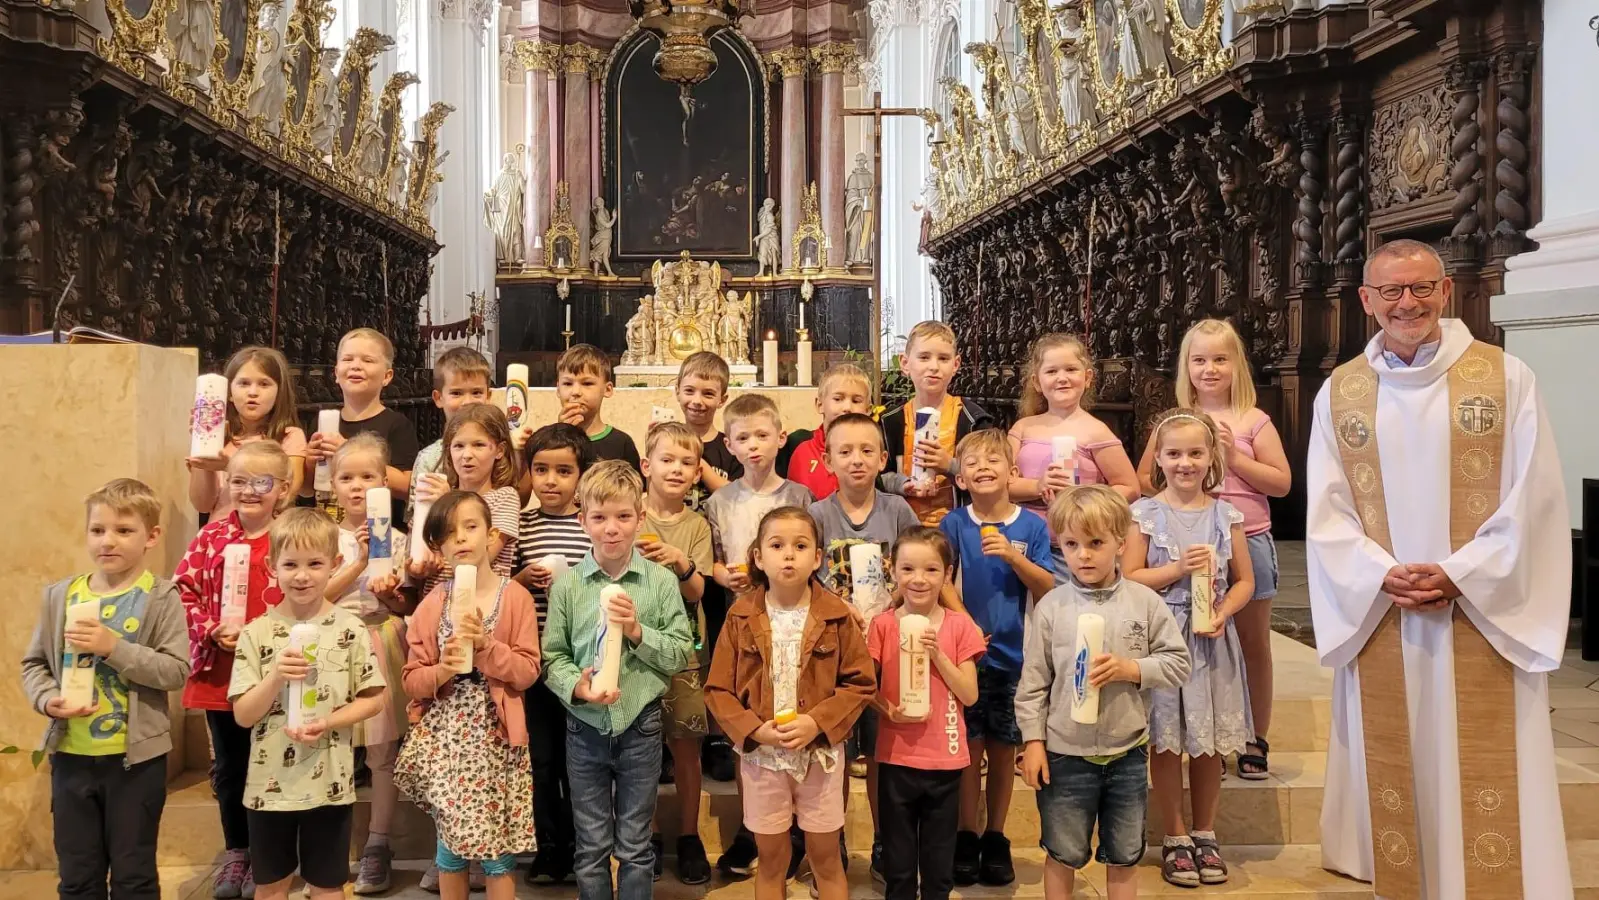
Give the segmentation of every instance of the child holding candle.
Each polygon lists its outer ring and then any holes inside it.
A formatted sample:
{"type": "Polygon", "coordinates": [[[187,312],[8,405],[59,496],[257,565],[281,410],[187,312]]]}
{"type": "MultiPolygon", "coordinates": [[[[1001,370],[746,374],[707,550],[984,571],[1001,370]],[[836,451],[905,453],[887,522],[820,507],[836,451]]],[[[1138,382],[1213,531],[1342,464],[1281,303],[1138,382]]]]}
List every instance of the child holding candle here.
{"type": "MultiPolygon", "coordinates": [[[[448,349],[434,362],[432,400],[442,412],[446,423],[461,408],[472,403],[485,403],[489,401],[492,378],[492,366],[478,350],[463,346],[448,349]]],[[[411,472],[406,521],[412,521],[418,482],[428,473],[444,473],[444,444],[442,437],[418,451],[411,472]]],[[[411,530],[419,532],[422,522],[414,522],[411,530]]]]}
{"type": "Polygon", "coordinates": [[[1046,900],[1070,900],[1076,873],[1091,860],[1096,825],[1099,836],[1097,859],[1105,865],[1110,900],[1129,900],[1137,895],[1136,866],[1144,853],[1149,732],[1148,695],[1153,689],[1178,687],[1188,678],[1190,663],[1185,641],[1172,615],[1155,591],[1122,576],[1117,563],[1133,520],[1126,499],[1106,485],[1061,489],[1048,510],[1068,567],[1067,580],[1041,598],[1027,631],[1022,672],[1015,700],[1016,718],[1025,742],[1023,777],[1037,792],[1042,844],[1045,850],[1044,887],[1046,900]],[[1078,655],[1079,626],[1089,614],[1102,626],[1102,652],[1090,658],[1078,655]],[[1097,691],[1091,716],[1073,716],[1073,696],[1089,687],[1097,691]]]}
{"type": "Polygon", "coordinates": [[[297,870],[314,900],[343,897],[355,797],[351,730],[362,721],[381,713],[386,701],[384,678],[359,617],[329,602],[329,582],[340,561],[338,526],[320,510],[294,509],[272,524],[270,560],[283,592],[282,602],[244,627],[239,637],[228,695],[239,726],[254,731],[244,799],[251,833],[250,853],[258,900],[286,900],[297,870]],[[287,707],[307,686],[314,686],[317,708],[308,714],[287,707]],[[291,635],[309,631],[298,641],[291,635]]]}
{"type": "MultiPolygon", "coordinates": [[[[1093,362],[1087,347],[1074,335],[1051,332],[1034,341],[1023,377],[1024,388],[1016,422],[1009,432],[1018,470],[1010,485],[1010,498],[1043,516],[1055,493],[1074,484],[1109,484],[1130,503],[1140,496],[1139,482],[1124,446],[1106,424],[1088,412],[1084,405],[1093,381],[1093,362]]],[[[1066,568],[1051,535],[1057,581],[1064,581],[1066,568]]]]}
{"type": "Polygon", "coordinates": [[[619,459],[627,462],[638,471],[640,458],[632,437],[604,423],[602,416],[603,401],[613,395],[614,389],[611,361],[605,353],[590,344],[578,344],[565,351],[558,359],[556,391],[558,401],[561,405],[559,420],[580,427],[594,444],[595,455],[598,460],[619,459]]]}
{"type": "Polygon", "coordinates": [[[1214,832],[1224,756],[1242,752],[1254,736],[1246,687],[1243,658],[1232,616],[1253,597],[1253,573],[1240,513],[1227,502],[1209,496],[1224,482],[1225,470],[1216,424],[1206,414],[1174,408],[1161,415],[1151,437],[1157,467],[1153,479],[1157,494],[1134,503],[1131,511],[1138,527],[1131,530],[1121,561],[1127,578],[1160,592],[1178,623],[1194,663],[1194,677],[1181,687],[1161,687],[1152,694],[1150,725],[1154,754],[1150,770],[1166,834],[1162,855],[1164,879],[1177,886],[1224,883],[1229,875],[1214,832]],[[1192,796],[1193,830],[1190,834],[1182,819],[1182,756],[1189,755],[1188,783],[1192,796]],[[1195,581],[1206,577],[1215,599],[1212,610],[1194,610],[1195,581]],[[1212,627],[1202,631],[1196,621],[1208,611],[1212,627]]]}
{"type": "Polygon", "coordinates": [[[291,459],[291,497],[297,493],[304,474],[303,461],[306,454],[306,435],[296,422],[297,398],[293,374],[283,354],[277,350],[258,346],[248,346],[233,353],[223,370],[229,393],[225,422],[226,442],[219,457],[190,457],[187,461],[189,472],[189,499],[197,511],[214,519],[225,517],[231,510],[231,498],[225,487],[227,461],[239,446],[250,441],[271,440],[279,443],[291,459]]]}
{"type": "Polygon", "coordinates": [[[540,650],[532,598],[521,585],[497,573],[491,565],[493,532],[487,501],[477,493],[454,489],[436,500],[422,532],[430,547],[453,567],[474,567],[476,609],[457,610],[453,578],[431,590],[412,617],[407,633],[409,653],[403,676],[413,724],[394,771],[398,788],[434,817],[438,837],[434,862],[440,873],[439,891],[448,900],[467,900],[469,861],[481,861],[490,900],[511,900],[515,895],[515,855],[535,849],[532,777],[523,696],[540,675],[540,650]],[[459,675],[470,651],[471,668],[459,675]]]}
{"type": "MultiPolygon", "coordinates": [[[[1248,781],[1268,778],[1269,732],[1274,691],[1271,646],[1271,602],[1278,588],[1277,554],[1271,531],[1269,497],[1285,497],[1293,484],[1290,467],[1280,436],[1267,414],[1256,406],[1256,392],[1244,346],[1236,330],[1226,321],[1202,320],[1189,329],[1182,342],[1176,387],[1178,407],[1205,412],[1216,422],[1227,474],[1218,496],[1242,513],[1254,580],[1254,597],[1233,616],[1243,653],[1255,734],[1238,760],[1238,775],[1248,781]]],[[[1154,450],[1152,442],[1146,449],[1138,471],[1145,491],[1153,495],[1154,450]]]]}
{"type": "Polygon", "coordinates": [[[413,609],[399,593],[408,541],[404,532],[392,530],[392,562],[385,573],[373,572],[369,558],[369,491],[384,490],[388,452],[378,436],[363,433],[347,441],[335,453],[332,460],[335,495],[343,512],[338,533],[340,556],[344,564],[330,580],[326,593],[340,608],[361,618],[389,693],[385,711],[355,726],[354,745],[366,748],[366,762],[371,774],[371,810],[367,841],[362,851],[353,891],[359,895],[381,893],[390,887],[392,857],[387,836],[399,793],[394,785],[394,760],[407,723],[402,675],[406,657],[405,616],[413,609]]]}
{"type": "Polygon", "coordinates": [[[277,442],[262,440],[242,444],[229,459],[227,485],[234,509],[228,516],[208,523],[192,540],[174,575],[187,615],[192,669],[183,693],[183,707],[205,711],[212,747],[211,783],[217,799],[227,854],[216,878],[215,897],[235,898],[255,890],[250,864],[250,836],[244,798],[250,748],[250,730],[237,723],[227,694],[241,626],[223,620],[224,549],[231,544],[246,544],[250,549],[244,622],[253,621],[282,599],[269,559],[269,529],[289,500],[291,460],[277,442]]]}
{"type": "Polygon", "coordinates": [[[161,814],[166,795],[166,755],[172,747],[167,694],[182,687],[190,667],[183,609],[176,585],[149,572],[145,557],[161,538],[161,504],[148,486],[132,479],[115,479],[86,498],[86,545],[96,569],[52,585],[43,591],[40,616],[22,661],[23,688],[35,710],[51,719],[41,746],[51,759],[51,808],[59,867],[59,894],[66,897],[106,897],[108,880],[113,897],[157,896],[160,892],[156,847],[161,814]],[[87,701],[64,693],[64,655],[82,655],[87,662],[92,695],[87,701]],[[72,607],[87,608],[87,615],[68,617],[72,607]]]}
{"type": "Polygon", "coordinates": [[[654,854],[650,841],[650,823],[656,807],[664,715],[661,700],[673,676],[687,665],[694,649],[677,576],[645,558],[635,545],[644,511],[641,478],[625,461],[604,459],[584,474],[579,484],[579,509],[593,546],[590,554],[551,585],[548,624],[543,645],[549,688],[568,709],[567,759],[576,837],[576,875],[580,897],[612,897],[611,858],[617,860],[616,893],[622,900],[647,900],[652,896],[654,854]],[[624,636],[616,689],[602,690],[597,684],[599,636],[615,628],[624,636]]]}
{"type": "Polygon", "coordinates": [[[1008,490],[1015,472],[1012,446],[999,429],[984,429],[965,437],[957,447],[960,472],[955,481],[970,497],[970,505],[944,518],[939,527],[955,550],[958,587],[965,606],[990,642],[978,669],[980,698],[965,711],[972,758],[962,782],[961,832],[957,835],[954,877],[956,885],[1005,885],[1015,880],[1009,842],[1004,833],[1014,783],[1016,754],[1022,740],[1014,718],[1013,704],[1022,661],[1023,632],[1030,598],[1040,598],[1055,585],[1047,525],[1038,515],[1011,502],[1008,490]],[[988,761],[985,830],[980,837],[976,830],[980,818],[981,768],[985,753],[988,761]]]}
{"type": "Polygon", "coordinates": [[[837,363],[823,373],[817,393],[816,404],[822,419],[821,426],[814,431],[804,430],[791,433],[779,462],[779,468],[790,480],[803,485],[820,501],[827,499],[839,486],[839,477],[825,462],[827,451],[826,439],[829,428],[834,421],[846,414],[867,415],[871,409],[871,395],[870,382],[865,372],[853,363],[837,363]]]}
{"type": "MultiPolygon", "coordinates": [[[[463,406],[446,424],[442,440],[446,448],[443,485],[436,474],[418,480],[417,502],[435,503],[446,487],[481,494],[491,512],[492,529],[490,561],[495,573],[510,578],[514,566],[520,521],[521,502],[517,489],[517,465],[511,449],[508,425],[503,412],[490,404],[478,403],[463,406]]],[[[447,577],[452,562],[447,558],[437,562],[440,568],[428,581],[426,589],[430,593],[440,580],[447,577]]]]}
{"type": "Polygon", "coordinates": [[[791,854],[790,823],[796,816],[804,835],[805,849],[821,900],[845,900],[848,889],[839,848],[844,819],[843,786],[848,770],[843,744],[876,687],[866,642],[849,606],[813,579],[821,562],[819,530],[811,516],[801,508],[781,507],[764,514],[747,554],[754,588],[735,601],[717,645],[706,687],[707,706],[742,754],[741,770],[744,826],[754,833],[758,851],[755,892],[757,900],[783,898],[791,854]]]}
{"type": "Polygon", "coordinates": [[[879,768],[875,810],[880,816],[885,900],[947,900],[953,884],[954,847],[958,830],[962,772],[970,762],[965,733],[964,709],[978,700],[977,659],[986,652],[983,635],[969,615],[948,605],[953,597],[943,591],[952,574],[955,557],[950,544],[937,529],[913,525],[898,537],[892,556],[898,605],[872,619],[868,641],[880,688],[875,705],[883,717],[872,752],[879,768]],[[925,654],[926,681],[908,686],[902,678],[902,661],[911,653],[925,654]],[[912,690],[925,702],[925,715],[909,716],[902,705],[912,690]],[[914,636],[904,627],[908,618],[924,628],[914,636]]]}
{"type": "MultiPolygon", "coordinates": [[[[682,423],[666,422],[651,427],[642,466],[647,487],[644,502],[644,529],[637,538],[638,550],[650,561],[667,568],[676,577],[695,646],[684,669],[673,676],[662,701],[666,722],[663,733],[671,753],[673,781],[677,787],[679,814],[676,860],[678,879],[685,884],[702,884],[710,881],[710,867],[698,830],[701,788],[700,750],[709,728],[703,693],[703,672],[710,654],[704,643],[705,624],[701,603],[713,564],[712,535],[706,519],[686,506],[685,500],[700,471],[702,444],[692,429],[682,423]]],[[[652,840],[655,851],[655,876],[661,874],[664,842],[657,830],[652,840]]]]}
{"type": "Polygon", "coordinates": [[[945,323],[930,320],[918,324],[910,331],[901,363],[902,370],[914,385],[915,395],[901,406],[886,413],[881,420],[887,452],[901,474],[909,476],[918,465],[935,473],[929,487],[909,481],[903,490],[922,523],[935,527],[952,508],[967,501],[954,482],[959,464],[955,451],[958,442],[971,433],[993,425],[990,416],[976,405],[948,393],[953,378],[961,366],[954,332],[945,323]],[[925,440],[917,438],[916,413],[924,409],[938,410],[938,439],[925,440]]]}
{"type": "Polygon", "coordinates": [[[375,433],[384,440],[389,449],[390,461],[385,483],[397,495],[405,495],[409,489],[410,471],[418,452],[415,428],[404,415],[383,405],[381,391],[393,378],[394,346],[386,336],[373,328],[357,328],[344,335],[339,344],[334,377],[344,397],[337,433],[316,431],[307,443],[304,479],[299,492],[309,496],[317,462],[329,458],[345,440],[361,432],[375,433]]]}

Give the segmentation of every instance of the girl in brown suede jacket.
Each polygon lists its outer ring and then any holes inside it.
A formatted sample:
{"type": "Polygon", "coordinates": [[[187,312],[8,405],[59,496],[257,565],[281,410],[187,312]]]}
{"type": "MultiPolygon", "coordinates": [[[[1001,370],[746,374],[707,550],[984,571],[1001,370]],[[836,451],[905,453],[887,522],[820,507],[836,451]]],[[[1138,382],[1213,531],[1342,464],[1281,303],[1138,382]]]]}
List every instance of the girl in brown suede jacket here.
{"type": "Polygon", "coordinates": [[[844,824],[843,782],[848,776],[843,743],[876,689],[874,669],[862,631],[847,604],[813,579],[821,560],[819,527],[806,511],[797,507],[784,507],[768,512],[759,525],[757,542],[750,548],[750,576],[757,589],[737,600],[727,614],[705,686],[706,705],[740,753],[744,822],[757,838],[756,900],[783,898],[790,854],[789,825],[796,816],[806,838],[806,850],[822,900],[846,900],[848,889],[839,849],[839,832],[844,824]]]}

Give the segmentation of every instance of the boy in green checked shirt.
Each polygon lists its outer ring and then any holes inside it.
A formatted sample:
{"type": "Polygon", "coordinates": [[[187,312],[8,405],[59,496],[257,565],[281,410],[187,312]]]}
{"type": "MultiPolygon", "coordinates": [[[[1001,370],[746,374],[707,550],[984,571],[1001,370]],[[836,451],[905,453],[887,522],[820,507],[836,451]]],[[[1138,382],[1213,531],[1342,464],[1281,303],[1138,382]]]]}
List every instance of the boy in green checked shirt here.
{"type": "Polygon", "coordinates": [[[583,524],[592,542],[591,553],[552,584],[542,650],[547,685],[569,710],[567,761],[576,836],[575,871],[580,897],[602,900],[612,897],[611,856],[617,860],[616,893],[620,900],[647,900],[652,896],[654,852],[650,839],[661,761],[663,717],[660,700],[670,681],[691,659],[694,643],[675,574],[643,557],[633,546],[643,520],[642,480],[628,463],[612,460],[598,463],[581,477],[578,492],[583,524]],[[618,689],[601,692],[592,685],[601,613],[600,591],[613,583],[626,593],[612,601],[613,626],[624,635],[618,689]]]}

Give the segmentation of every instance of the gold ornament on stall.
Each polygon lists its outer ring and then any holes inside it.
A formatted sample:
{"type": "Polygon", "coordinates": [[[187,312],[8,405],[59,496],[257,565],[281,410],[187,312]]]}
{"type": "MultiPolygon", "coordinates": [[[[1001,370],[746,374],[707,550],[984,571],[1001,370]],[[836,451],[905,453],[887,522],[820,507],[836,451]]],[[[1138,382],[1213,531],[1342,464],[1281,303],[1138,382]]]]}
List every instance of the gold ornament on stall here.
{"type": "Polygon", "coordinates": [[[145,73],[142,67],[159,51],[164,52],[166,43],[165,28],[166,21],[176,4],[176,0],[106,0],[105,6],[107,15],[111,23],[111,38],[98,40],[99,51],[110,62],[142,78],[145,73]]]}
{"type": "Polygon", "coordinates": [[[407,213],[417,220],[426,221],[430,214],[437,185],[443,182],[443,175],[436,170],[442,159],[438,154],[437,134],[444,120],[455,108],[451,105],[437,100],[419,121],[420,136],[415,143],[406,198],[407,213]]]}
{"type": "Polygon", "coordinates": [[[801,220],[791,239],[792,266],[791,271],[806,273],[818,272],[827,266],[828,254],[827,238],[823,229],[819,210],[818,189],[816,183],[812,182],[802,196],[801,211],[801,220]]]}
{"type": "MultiPolygon", "coordinates": [[[[1180,60],[1193,64],[1192,84],[1196,86],[1227,70],[1233,61],[1232,48],[1222,46],[1222,0],[1166,0],[1169,17],[1171,47],[1174,55],[1180,60]]],[[[1281,0],[1273,0],[1274,6],[1281,0]]]]}
{"type": "Polygon", "coordinates": [[[230,120],[234,127],[244,126],[248,116],[248,99],[255,79],[257,59],[256,49],[260,30],[259,18],[263,7],[277,4],[280,0],[223,0],[215,5],[213,18],[216,35],[216,45],[210,68],[211,92],[219,118],[230,120]],[[226,17],[234,14],[242,15],[242,32],[237,48],[229,38],[226,17]]]}
{"type": "Polygon", "coordinates": [[[311,128],[317,115],[313,103],[324,86],[322,33],[336,16],[329,0],[298,0],[286,30],[284,63],[285,87],[285,101],[280,123],[280,137],[286,153],[292,158],[316,158],[317,154],[311,128]]]}

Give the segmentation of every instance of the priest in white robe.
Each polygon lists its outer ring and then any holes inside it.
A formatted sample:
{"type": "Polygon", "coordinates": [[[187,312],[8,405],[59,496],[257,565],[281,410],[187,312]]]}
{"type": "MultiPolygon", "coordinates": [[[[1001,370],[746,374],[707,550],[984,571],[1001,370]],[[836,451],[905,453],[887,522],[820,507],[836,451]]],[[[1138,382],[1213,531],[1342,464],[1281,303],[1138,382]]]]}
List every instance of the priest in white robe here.
{"type": "Polygon", "coordinates": [[[1568,511],[1557,452],[1533,374],[1522,361],[1476,343],[1462,321],[1440,318],[1453,289],[1440,257],[1424,243],[1397,240],[1373,251],[1360,292],[1364,307],[1383,329],[1351,367],[1355,381],[1329,380],[1317,397],[1307,462],[1309,590],[1319,659],[1336,670],[1321,829],[1324,867],[1377,884],[1377,894],[1390,900],[1523,897],[1527,900],[1563,900],[1572,896],[1549,713],[1547,673],[1560,665],[1568,625],[1571,563],[1568,511]],[[1368,758],[1375,772],[1395,756],[1394,741],[1366,735],[1361,679],[1368,644],[1381,629],[1396,634],[1391,709],[1408,708],[1411,784],[1368,784],[1368,758]],[[1457,684],[1469,696],[1480,672],[1501,671],[1506,702],[1457,711],[1457,684]],[[1463,766],[1481,776],[1486,742],[1499,745],[1515,800],[1495,808],[1506,794],[1483,778],[1462,779],[1463,766]],[[1457,378],[1485,382],[1483,358],[1502,360],[1503,410],[1491,398],[1458,390],[1457,378]],[[1414,843],[1382,824],[1373,842],[1373,800],[1413,816],[1414,843]],[[1456,629],[1473,627],[1488,664],[1456,670],[1456,629]],[[1462,472],[1497,487],[1494,504],[1463,491],[1462,472]],[[1375,381],[1374,421],[1351,408],[1351,398],[1375,381]],[[1460,508],[1475,506],[1480,525],[1461,533],[1451,494],[1460,508]],[[1462,455],[1457,430],[1494,443],[1462,455]],[[1373,450],[1364,467],[1349,455],[1354,447],[1373,450]],[[1490,483],[1481,464],[1497,452],[1490,483]],[[1386,881],[1380,870],[1410,869],[1386,881]],[[1470,352],[1472,365],[1448,374],[1470,352]],[[1504,740],[1483,741],[1497,727],[1504,740]]]}

